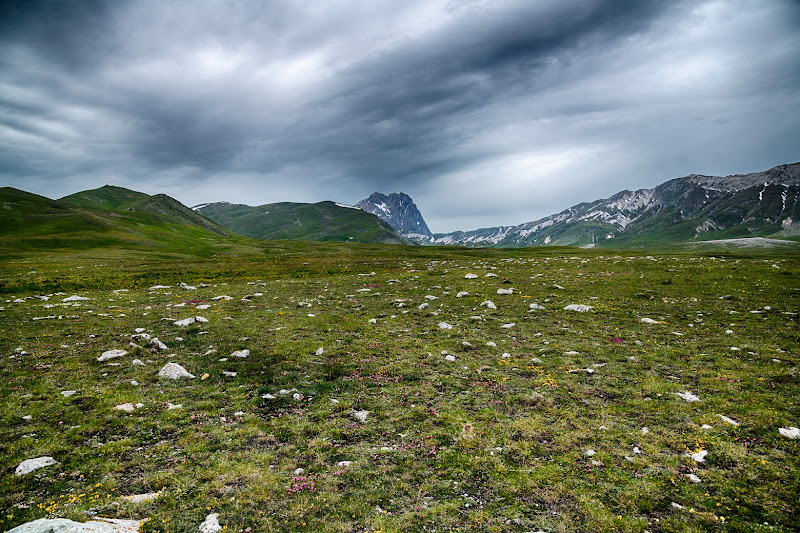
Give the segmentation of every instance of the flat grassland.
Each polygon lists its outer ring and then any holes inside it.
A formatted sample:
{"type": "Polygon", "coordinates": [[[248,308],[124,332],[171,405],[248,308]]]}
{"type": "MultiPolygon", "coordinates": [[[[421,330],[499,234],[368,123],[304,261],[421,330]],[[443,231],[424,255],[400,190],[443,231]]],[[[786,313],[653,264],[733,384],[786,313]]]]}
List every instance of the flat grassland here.
{"type": "Polygon", "coordinates": [[[800,426],[800,327],[800,263],[795,255],[663,255],[568,249],[488,250],[299,244],[244,256],[139,258],[131,256],[45,255],[3,260],[0,267],[0,531],[43,516],[86,520],[93,516],[147,519],[142,531],[194,532],[207,514],[216,512],[227,531],[389,532],[394,531],[796,531],[800,497],[799,443],[778,431],[800,426]],[[41,456],[52,456],[58,463],[20,477],[13,472],[19,462],[41,456]],[[196,377],[172,381],[156,375],[167,362],[179,363],[196,377]],[[110,349],[126,350],[128,355],[100,362],[96,359],[110,349]],[[155,492],[156,499],[136,504],[122,497],[155,492]],[[174,322],[198,315],[208,320],[183,327],[174,322]],[[160,352],[136,328],[167,345],[160,352]],[[592,306],[587,312],[564,310],[570,303],[592,306]],[[114,408],[127,403],[142,405],[130,412],[114,408]],[[247,349],[246,359],[232,354],[247,349]]]}

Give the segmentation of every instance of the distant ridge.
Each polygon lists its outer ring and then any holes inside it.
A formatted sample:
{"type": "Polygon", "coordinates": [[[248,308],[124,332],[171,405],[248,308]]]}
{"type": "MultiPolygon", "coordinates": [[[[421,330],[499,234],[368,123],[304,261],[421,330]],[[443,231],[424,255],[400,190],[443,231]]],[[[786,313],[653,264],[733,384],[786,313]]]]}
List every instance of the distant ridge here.
{"type": "Polygon", "coordinates": [[[514,226],[503,226],[433,235],[414,239],[424,244],[505,247],[519,247],[552,245],[626,247],[643,247],[656,245],[752,237],[771,237],[797,239],[800,234],[798,203],[800,196],[800,162],[776,166],[766,171],[724,177],[692,175],[667,181],[651,189],[624,190],[606,199],[578,204],[563,211],[538,220],[514,226]]]}
{"type": "Polygon", "coordinates": [[[192,209],[234,232],[244,236],[260,239],[297,239],[301,240],[399,244],[415,244],[399,234],[388,224],[377,217],[352,206],[327,201],[310,204],[286,202],[253,206],[223,202],[200,204],[192,209]]]}

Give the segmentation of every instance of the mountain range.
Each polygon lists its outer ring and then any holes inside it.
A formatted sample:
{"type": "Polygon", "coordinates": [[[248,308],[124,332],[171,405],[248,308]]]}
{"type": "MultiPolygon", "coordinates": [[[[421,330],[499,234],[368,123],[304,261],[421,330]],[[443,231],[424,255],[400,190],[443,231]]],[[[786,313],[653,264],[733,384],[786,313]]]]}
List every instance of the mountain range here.
{"type": "Polygon", "coordinates": [[[412,239],[419,238],[424,239],[432,235],[423,217],[416,205],[406,193],[392,193],[388,195],[376,192],[367,198],[358,202],[355,206],[367,212],[374,214],[386,222],[403,235],[412,239]]]}
{"type": "Polygon", "coordinates": [[[519,247],[551,245],[625,247],[642,247],[657,244],[768,236],[796,239],[800,234],[798,199],[800,195],[800,163],[777,166],[766,171],[725,177],[693,175],[670,180],[651,189],[625,190],[605,199],[578,204],[558,213],[533,221],[514,226],[503,226],[414,237],[417,242],[429,245],[451,245],[505,247],[519,247]]]}

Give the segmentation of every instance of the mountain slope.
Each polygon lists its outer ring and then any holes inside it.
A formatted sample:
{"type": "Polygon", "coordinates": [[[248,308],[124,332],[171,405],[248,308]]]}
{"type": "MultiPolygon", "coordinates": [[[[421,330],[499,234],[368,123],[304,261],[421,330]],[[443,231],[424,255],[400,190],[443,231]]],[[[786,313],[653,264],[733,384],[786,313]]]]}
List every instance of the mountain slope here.
{"type": "Polygon", "coordinates": [[[412,244],[379,218],[354,207],[327,201],[310,204],[285,202],[258,206],[252,206],[222,202],[198,205],[192,209],[229,230],[245,236],[260,239],[292,239],[322,241],[348,241],[370,243],[412,244]]]}
{"type": "Polygon", "coordinates": [[[0,189],[0,251],[21,253],[30,249],[79,250],[114,247],[135,250],[149,250],[196,254],[205,254],[213,248],[232,246],[244,240],[165,195],[152,196],[118,187],[105,186],[95,190],[85,191],[54,200],[8,187],[0,189]]]}
{"type": "Polygon", "coordinates": [[[377,216],[386,222],[401,234],[413,238],[417,236],[430,237],[431,233],[419,210],[410,197],[404,193],[391,193],[389,196],[376,192],[369,197],[356,203],[356,207],[377,216]]]}
{"type": "Polygon", "coordinates": [[[428,244],[457,244],[471,246],[517,247],[551,245],[596,246],[643,246],[670,243],[773,235],[788,236],[796,235],[800,189],[800,163],[778,166],[763,172],[723,177],[692,175],[667,181],[654,188],[620,192],[606,199],[578,204],[559,213],[517,226],[506,226],[435,235],[418,241],[428,244]]]}

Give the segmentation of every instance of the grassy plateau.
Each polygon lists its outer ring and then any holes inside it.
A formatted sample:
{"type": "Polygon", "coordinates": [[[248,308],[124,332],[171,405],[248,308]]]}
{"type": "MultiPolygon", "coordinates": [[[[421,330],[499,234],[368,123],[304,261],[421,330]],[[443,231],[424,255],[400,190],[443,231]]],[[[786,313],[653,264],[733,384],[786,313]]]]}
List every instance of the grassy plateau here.
{"type": "Polygon", "coordinates": [[[286,241],[191,253],[74,249],[31,252],[13,247],[0,265],[0,532],[43,516],[85,521],[95,516],[146,519],[142,532],[195,532],[207,514],[216,512],[226,531],[390,532],[411,531],[566,532],[589,531],[797,531],[800,506],[800,442],[779,433],[780,428],[800,427],[800,262],[795,252],[660,254],[555,248],[512,250],[410,247],[286,241]],[[19,477],[14,470],[23,460],[52,456],[58,463],[19,477]],[[163,379],[157,373],[168,362],[181,364],[195,378],[163,379]],[[99,362],[100,355],[115,348],[128,354],[99,362]],[[157,498],[135,503],[124,496],[158,493],[157,498]],[[174,322],[199,315],[207,320],[182,327],[174,322]],[[563,309],[571,303],[592,306],[586,313],[563,309]],[[159,351],[142,332],[167,345],[159,351]]]}

